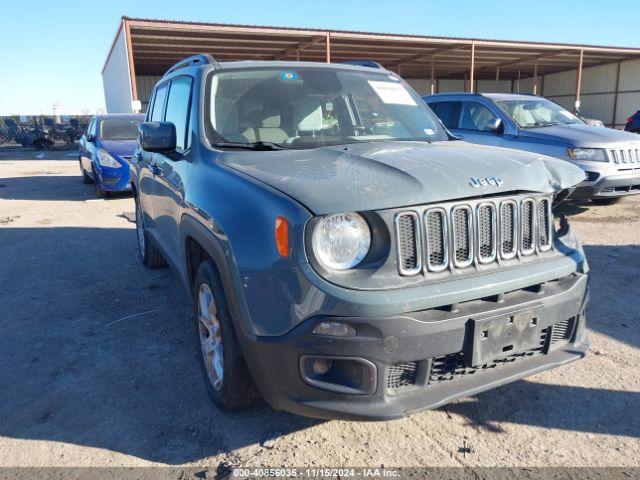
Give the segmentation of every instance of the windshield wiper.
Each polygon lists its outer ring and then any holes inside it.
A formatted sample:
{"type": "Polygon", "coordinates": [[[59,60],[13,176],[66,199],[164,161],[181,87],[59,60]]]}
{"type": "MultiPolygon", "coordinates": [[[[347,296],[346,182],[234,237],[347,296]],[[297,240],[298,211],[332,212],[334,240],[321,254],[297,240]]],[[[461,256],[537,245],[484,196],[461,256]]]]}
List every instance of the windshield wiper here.
{"type": "Polygon", "coordinates": [[[281,150],[289,148],[287,147],[273,142],[259,141],[255,142],[249,142],[245,143],[241,142],[218,142],[212,145],[217,148],[232,148],[252,150],[262,151],[266,151],[281,150]]]}

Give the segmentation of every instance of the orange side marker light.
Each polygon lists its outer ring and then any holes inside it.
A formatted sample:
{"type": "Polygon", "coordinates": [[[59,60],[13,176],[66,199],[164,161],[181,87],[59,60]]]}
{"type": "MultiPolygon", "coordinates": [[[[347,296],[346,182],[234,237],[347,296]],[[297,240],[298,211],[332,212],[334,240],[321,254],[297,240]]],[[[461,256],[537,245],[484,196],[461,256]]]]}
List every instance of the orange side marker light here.
{"type": "Polygon", "coordinates": [[[287,219],[282,216],[277,216],[275,224],[275,238],[277,250],[279,254],[283,257],[289,257],[289,223],[287,219]]]}

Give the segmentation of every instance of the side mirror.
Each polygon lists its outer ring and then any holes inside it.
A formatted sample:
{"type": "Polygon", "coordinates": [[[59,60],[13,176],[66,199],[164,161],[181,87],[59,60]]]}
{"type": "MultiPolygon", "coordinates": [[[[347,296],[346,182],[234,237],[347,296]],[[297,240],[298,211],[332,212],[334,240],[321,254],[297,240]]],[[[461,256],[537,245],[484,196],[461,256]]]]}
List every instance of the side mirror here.
{"type": "Polygon", "coordinates": [[[499,118],[495,118],[494,122],[490,125],[490,131],[495,132],[493,133],[498,133],[502,132],[503,128],[503,124],[501,119],[499,118]]]}
{"type": "Polygon", "coordinates": [[[174,152],[176,148],[176,132],[175,125],[170,122],[144,122],[139,125],[139,137],[140,147],[144,150],[149,152],[166,153],[174,152]]]}

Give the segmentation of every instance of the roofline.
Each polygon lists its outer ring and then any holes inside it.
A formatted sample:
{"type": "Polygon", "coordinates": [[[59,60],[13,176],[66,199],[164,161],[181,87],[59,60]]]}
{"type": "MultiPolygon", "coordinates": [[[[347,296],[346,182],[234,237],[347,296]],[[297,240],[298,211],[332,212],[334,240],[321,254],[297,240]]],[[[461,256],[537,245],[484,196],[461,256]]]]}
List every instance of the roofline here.
{"type": "Polygon", "coordinates": [[[183,28],[188,26],[196,30],[226,30],[237,33],[261,31],[263,33],[271,33],[285,35],[306,35],[311,36],[320,33],[328,33],[338,38],[346,38],[355,37],[372,40],[388,40],[442,43],[466,43],[477,46],[502,46],[526,48],[568,49],[583,50],[593,52],[603,52],[640,55],[640,48],[597,45],[505,40],[462,37],[442,37],[422,35],[401,34],[310,28],[270,26],[184,21],[127,17],[122,16],[122,20],[132,26],[150,26],[183,28]]]}

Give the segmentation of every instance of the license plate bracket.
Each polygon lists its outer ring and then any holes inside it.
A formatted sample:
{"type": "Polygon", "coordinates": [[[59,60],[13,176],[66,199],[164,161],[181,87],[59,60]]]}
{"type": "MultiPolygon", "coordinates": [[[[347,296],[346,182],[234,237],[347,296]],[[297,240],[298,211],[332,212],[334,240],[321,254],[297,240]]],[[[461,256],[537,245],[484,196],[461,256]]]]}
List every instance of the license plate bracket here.
{"type": "Polygon", "coordinates": [[[473,319],[471,323],[472,335],[472,342],[466,353],[465,359],[468,366],[476,367],[502,359],[514,354],[521,353],[539,346],[540,338],[540,318],[537,311],[527,310],[529,311],[514,312],[484,319],[473,319]]]}

